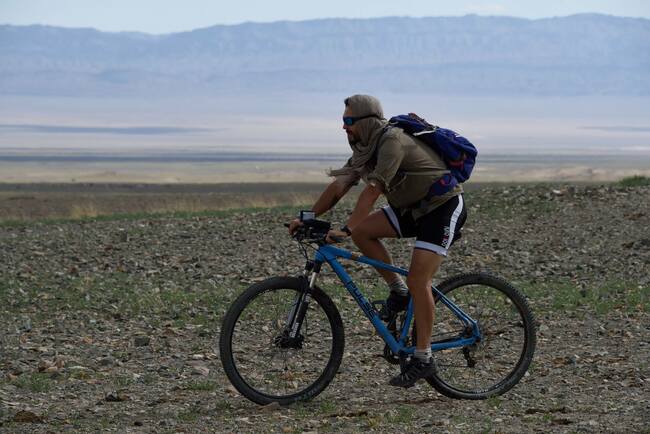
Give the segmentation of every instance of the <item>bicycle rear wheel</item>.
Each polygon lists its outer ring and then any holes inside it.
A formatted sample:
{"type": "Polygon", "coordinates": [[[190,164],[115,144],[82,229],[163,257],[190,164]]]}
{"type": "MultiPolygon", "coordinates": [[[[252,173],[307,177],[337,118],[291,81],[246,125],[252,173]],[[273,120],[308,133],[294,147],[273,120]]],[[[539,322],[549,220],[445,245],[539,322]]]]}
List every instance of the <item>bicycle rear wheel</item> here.
{"type": "MultiPolygon", "coordinates": [[[[483,399],[504,393],[513,387],[524,375],[532,360],[536,344],[535,323],[533,315],[524,296],[515,288],[503,279],[485,273],[475,273],[462,275],[446,280],[439,285],[438,290],[478,323],[482,336],[482,340],[472,345],[440,351],[434,354],[438,373],[426,380],[442,394],[455,399],[483,399]]],[[[441,301],[434,293],[436,308],[432,341],[439,341],[470,333],[460,320],[441,301]]]]}
{"type": "Polygon", "coordinates": [[[342,360],[344,341],[343,325],[338,310],[330,298],[318,288],[312,289],[312,297],[299,334],[295,340],[287,340],[286,329],[287,319],[295,305],[300,302],[301,280],[294,277],[275,277],[253,285],[243,292],[230,308],[224,318],[220,339],[220,356],[226,375],[237,390],[250,400],[263,405],[274,402],[284,405],[297,401],[310,399],[323,391],[334,377],[342,360]]]}

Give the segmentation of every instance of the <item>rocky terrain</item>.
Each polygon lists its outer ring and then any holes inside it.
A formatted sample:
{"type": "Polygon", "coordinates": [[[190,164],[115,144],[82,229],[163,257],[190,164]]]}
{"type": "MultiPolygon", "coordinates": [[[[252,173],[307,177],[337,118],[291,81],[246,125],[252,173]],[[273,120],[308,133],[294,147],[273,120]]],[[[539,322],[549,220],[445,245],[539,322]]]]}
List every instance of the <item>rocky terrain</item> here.
{"type": "MultiPolygon", "coordinates": [[[[340,372],[327,389],[312,401],[284,408],[273,405],[261,407],[238,395],[223,373],[216,346],[222,318],[231,301],[248,285],[267,276],[298,273],[305,261],[282,225],[297,209],[283,208],[202,212],[184,217],[146,216],[5,224],[0,227],[0,432],[451,432],[648,432],[650,404],[650,294],[650,187],[625,187],[614,185],[492,185],[470,190],[465,196],[470,215],[462,236],[440,273],[440,279],[463,271],[486,270],[502,275],[527,294],[538,321],[538,345],[533,364],[521,383],[505,395],[479,402],[457,401],[441,396],[424,383],[406,391],[392,388],[386,382],[397,370],[380,357],[383,345],[348,295],[339,289],[329,269],[319,281],[340,309],[346,329],[346,349],[340,372]]],[[[376,299],[386,295],[371,269],[354,265],[349,268],[360,287],[376,299]]],[[[397,264],[406,264],[411,252],[410,240],[392,240],[387,242],[397,264]]],[[[325,218],[342,223],[352,204],[345,202],[325,218]]]]}

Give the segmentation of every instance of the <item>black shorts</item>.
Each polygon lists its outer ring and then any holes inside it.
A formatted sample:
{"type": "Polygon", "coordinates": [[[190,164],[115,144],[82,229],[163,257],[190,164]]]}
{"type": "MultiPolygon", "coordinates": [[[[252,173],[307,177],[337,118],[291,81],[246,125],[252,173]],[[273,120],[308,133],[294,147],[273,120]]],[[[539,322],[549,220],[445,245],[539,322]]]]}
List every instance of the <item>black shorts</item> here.
{"type": "Polygon", "coordinates": [[[410,212],[406,212],[402,215],[401,210],[390,206],[384,206],[382,210],[399,238],[408,237],[416,237],[414,249],[422,249],[431,251],[442,256],[447,256],[447,251],[454,241],[461,237],[461,229],[465,222],[467,215],[462,194],[450,199],[442,205],[415,221],[410,212]]]}

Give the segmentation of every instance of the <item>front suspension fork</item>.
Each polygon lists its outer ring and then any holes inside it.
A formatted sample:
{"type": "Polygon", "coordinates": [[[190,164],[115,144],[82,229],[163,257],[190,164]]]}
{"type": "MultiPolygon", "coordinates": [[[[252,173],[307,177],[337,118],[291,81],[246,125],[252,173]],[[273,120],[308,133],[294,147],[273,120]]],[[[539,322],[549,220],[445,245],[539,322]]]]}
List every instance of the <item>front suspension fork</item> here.
{"type": "Polygon", "coordinates": [[[304,274],[300,276],[301,288],[297,295],[287,319],[285,326],[285,331],[290,339],[295,339],[300,336],[300,332],[309,304],[311,297],[311,293],[315,286],[316,280],[321,268],[322,262],[308,261],[305,267],[304,274]],[[309,280],[306,276],[310,275],[309,280]]]}

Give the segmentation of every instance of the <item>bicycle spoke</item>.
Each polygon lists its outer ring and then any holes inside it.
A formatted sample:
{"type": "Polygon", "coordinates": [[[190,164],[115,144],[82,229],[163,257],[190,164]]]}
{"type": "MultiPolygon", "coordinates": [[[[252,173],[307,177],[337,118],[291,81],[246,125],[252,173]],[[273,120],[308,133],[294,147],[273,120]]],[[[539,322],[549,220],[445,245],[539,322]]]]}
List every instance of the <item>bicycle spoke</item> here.
{"type": "MultiPolygon", "coordinates": [[[[477,323],[482,339],[471,345],[439,351],[434,354],[438,369],[435,380],[430,383],[444,393],[454,397],[486,397],[490,393],[501,393],[514,385],[519,378],[526,371],[519,369],[515,375],[515,370],[521,366],[524,351],[532,352],[533,348],[527,347],[527,340],[531,339],[524,324],[524,314],[514,303],[506,291],[517,291],[509,288],[504,291],[497,287],[503,283],[497,280],[495,285],[470,282],[445,290],[445,296],[455,304],[477,323]]],[[[467,332],[450,309],[438,302],[434,327],[435,334],[432,338],[432,342],[440,342],[447,336],[457,337],[467,336],[467,332]]],[[[526,360],[524,369],[531,360],[526,360]]]]}
{"type": "Polygon", "coordinates": [[[298,336],[304,339],[298,343],[289,343],[289,348],[280,348],[277,339],[282,337],[285,329],[287,317],[294,307],[297,297],[297,291],[287,289],[264,292],[257,295],[241,313],[235,328],[235,337],[232,352],[238,364],[238,371],[244,381],[257,390],[273,396],[282,396],[294,393],[314,383],[327,364],[331,353],[332,333],[328,319],[315,300],[312,299],[298,336]],[[255,344],[263,343],[262,348],[255,344]]]}

